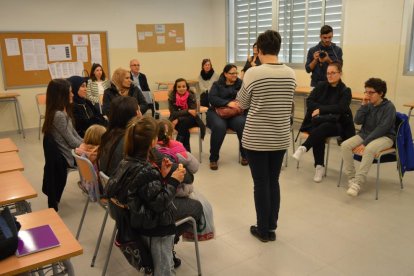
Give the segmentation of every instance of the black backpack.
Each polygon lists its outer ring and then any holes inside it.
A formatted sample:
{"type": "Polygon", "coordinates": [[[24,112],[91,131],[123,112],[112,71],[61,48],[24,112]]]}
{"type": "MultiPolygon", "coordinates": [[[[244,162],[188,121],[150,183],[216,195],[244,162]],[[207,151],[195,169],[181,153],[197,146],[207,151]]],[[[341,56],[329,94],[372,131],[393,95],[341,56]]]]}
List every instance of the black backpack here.
{"type": "Polygon", "coordinates": [[[17,234],[21,226],[19,222],[12,216],[8,207],[5,207],[0,213],[0,260],[4,259],[12,255],[16,252],[18,245],[18,238],[17,234]]]}

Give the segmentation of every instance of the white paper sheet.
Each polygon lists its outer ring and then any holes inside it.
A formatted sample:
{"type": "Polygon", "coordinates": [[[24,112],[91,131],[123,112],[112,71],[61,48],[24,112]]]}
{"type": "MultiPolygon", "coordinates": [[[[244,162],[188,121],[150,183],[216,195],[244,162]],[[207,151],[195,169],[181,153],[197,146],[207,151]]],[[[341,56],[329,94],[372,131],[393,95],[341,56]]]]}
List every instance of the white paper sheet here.
{"type": "Polygon", "coordinates": [[[49,61],[62,61],[71,60],[72,58],[71,49],[70,44],[58,44],[56,45],[48,45],[48,51],[49,61]]]}
{"type": "Polygon", "coordinates": [[[45,39],[22,39],[21,41],[22,45],[23,61],[25,71],[42,70],[46,70],[48,69],[46,53],[45,43],[45,39]]]}
{"type": "Polygon", "coordinates": [[[91,56],[91,61],[92,65],[94,63],[102,64],[101,44],[100,35],[98,34],[90,34],[90,38],[91,56]]]}
{"type": "Polygon", "coordinates": [[[88,58],[87,47],[76,47],[77,56],[77,60],[79,61],[86,62],[88,61],[88,58]]]}
{"type": "Polygon", "coordinates": [[[73,45],[76,46],[88,46],[88,35],[86,34],[74,34],[73,36],[72,34],[73,45]]]}
{"type": "Polygon", "coordinates": [[[20,55],[20,49],[19,45],[18,40],[17,38],[6,38],[5,40],[6,50],[7,56],[16,56],[20,55]]]}
{"type": "Polygon", "coordinates": [[[75,75],[77,76],[81,76],[83,75],[84,67],[83,62],[79,61],[75,62],[58,62],[49,64],[49,72],[51,76],[52,79],[61,78],[67,78],[75,75]]]}

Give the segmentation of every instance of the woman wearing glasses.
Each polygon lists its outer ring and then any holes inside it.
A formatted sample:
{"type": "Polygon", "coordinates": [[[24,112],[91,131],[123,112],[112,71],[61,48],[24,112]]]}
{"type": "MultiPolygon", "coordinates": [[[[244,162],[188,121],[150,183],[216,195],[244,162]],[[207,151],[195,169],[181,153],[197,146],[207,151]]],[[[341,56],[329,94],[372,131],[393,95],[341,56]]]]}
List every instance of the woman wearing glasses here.
{"type": "Polygon", "coordinates": [[[357,110],[354,121],[358,125],[362,125],[360,132],[356,135],[343,142],[341,146],[342,156],[344,163],[344,171],[348,178],[348,187],[347,194],[351,196],[357,196],[363,184],[365,183],[367,174],[376,154],[383,150],[387,149],[393,146],[393,142],[396,134],[395,129],[396,109],[392,102],[385,98],[387,90],[386,82],[378,78],[370,78],[365,83],[365,96],[361,103],[361,107],[357,110]],[[356,171],[354,164],[353,153],[363,156],[359,167],[356,171]]]}
{"type": "Polygon", "coordinates": [[[313,148],[314,163],[315,169],[314,182],[321,182],[325,171],[324,162],[325,142],[326,138],[334,136],[340,136],[344,140],[355,135],[355,128],[353,123],[352,114],[350,107],[352,97],[351,90],[341,81],[342,71],[342,67],[340,63],[332,62],[327,69],[327,81],[319,82],[307,99],[306,104],[307,111],[303,122],[300,131],[310,133],[305,142],[299,147],[292,157],[299,161],[302,155],[313,148]]]}
{"type": "Polygon", "coordinates": [[[215,72],[211,63],[211,60],[207,58],[202,60],[201,69],[200,75],[199,75],[198,79],[200,91],[200,105],[208,107],[209,106],[208,99],[208,93],[213,83],[218,80],[219,77],[217,73],[215,72]]]}
{"type": "Polygon", "coordinates": [[[210,170],[217,170],[218,168],[219,153],[226,134],[227,129],[231,129],[236,132],[239,140],[239,146],[242,159],[240,164],[244,166],[248,165],[244,150],[241,145],[241,140],[246,119],[246,113],[228,118],[221,118],[216,111],[216,108],[223,107],[236,107],[237,103],[235,100],[238,91],[240,90],[242,82],[238,77],[237,67],[233,64],[227,64],[224,68],[218,80],[212,86],[209,95],[210,108],[207,112],[207,126],[211,129],[210,148],[210,170]]]}

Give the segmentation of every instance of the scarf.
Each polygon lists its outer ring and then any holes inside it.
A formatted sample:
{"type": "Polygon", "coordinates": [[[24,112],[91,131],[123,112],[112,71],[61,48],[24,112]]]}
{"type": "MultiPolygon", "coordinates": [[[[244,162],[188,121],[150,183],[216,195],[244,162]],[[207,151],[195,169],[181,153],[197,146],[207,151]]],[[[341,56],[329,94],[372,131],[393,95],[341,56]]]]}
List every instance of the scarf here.
{"type": "Polygon", "coordinates": [[[176,106],[183,110],[184,110],[188,109],[188,105],[187,100],[189,96],[189,91],[187,91],[182,95],[181,95],[178,93],[176,93],[176,106]]]}
{"type": "Polygon", "coordinates": [[[200,74],[202,78],[202,79],[206,81],[211,79],[211,78],[214,73],[214,69],[209,70],[211,71],[206,72],[203,70],[201,70],[200,74]]]}

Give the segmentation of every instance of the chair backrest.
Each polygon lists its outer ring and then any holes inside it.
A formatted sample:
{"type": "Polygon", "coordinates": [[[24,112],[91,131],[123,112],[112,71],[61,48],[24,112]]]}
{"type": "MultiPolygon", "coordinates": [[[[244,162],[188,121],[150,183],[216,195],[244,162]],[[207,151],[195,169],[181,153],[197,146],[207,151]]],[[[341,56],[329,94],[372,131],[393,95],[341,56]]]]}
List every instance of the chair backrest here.
{"type": "Polygon", "coordinates": [[[36,94],[35,98],[36,98],[37,107],[39,115],[44,115],[45,111],[46,103],[46,93],[38,93],[40,94],[36,94]]]}
{"type": "Polygon", "coordinates": [[[167,90],[156,90],[158,91],[154,91],[154,100],[158,102],[168,102],[169,91],[167,90]]]}

